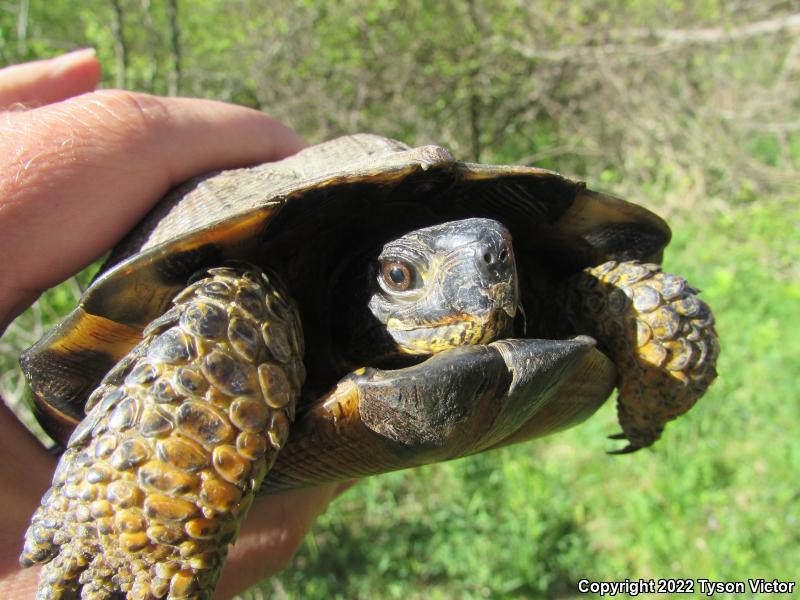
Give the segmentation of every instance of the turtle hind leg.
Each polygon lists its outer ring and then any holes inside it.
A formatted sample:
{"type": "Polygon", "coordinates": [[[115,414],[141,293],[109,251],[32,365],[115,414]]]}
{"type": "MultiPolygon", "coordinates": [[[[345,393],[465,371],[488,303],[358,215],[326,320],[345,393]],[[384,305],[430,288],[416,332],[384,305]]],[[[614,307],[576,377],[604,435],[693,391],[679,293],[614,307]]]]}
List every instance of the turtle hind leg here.
{"type": "Polygon", "coordinates": [[[249,266],[214,268],[175,297],[172,308],[145,329],[145,339],[120,362],[125,368],[113,369],[90,398],[88,415],[73,433],[50,490],[46,493],[27,534],[21,564],[46,563],[37,596],[40,600],[97,600],[210,599],[228,551],[264,477],[287,438],[295,402],[304,380],[302,333],[297,312],[277,279],[249,266]]]}
{"type": "Polygon", "coordinates": [[[567,295],[567,318],[578,331],[590,333],[611,357],[619,369],[617,410],[619,422],[629,445],[616,453],[627,453],[650,445],[659,438],[666,423],[689,410],[704,393],[716,377],[715,367],[719,349],[713,316],[708,306],[697,296],[698,292],[682,278],[662,271],[659,265],[627,261],[621,262],[612,261],[587,269],[569,280],[567,295]]]}

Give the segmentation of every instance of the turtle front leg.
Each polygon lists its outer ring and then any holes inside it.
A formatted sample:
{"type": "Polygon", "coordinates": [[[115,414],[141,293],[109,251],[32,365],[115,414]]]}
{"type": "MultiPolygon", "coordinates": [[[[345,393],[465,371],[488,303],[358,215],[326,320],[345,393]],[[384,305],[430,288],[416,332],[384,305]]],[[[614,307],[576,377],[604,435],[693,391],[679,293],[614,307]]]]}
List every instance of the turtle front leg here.
{"type": "Polygon", "coordinates": [[[631,261],[621,262],[611,261],[587,270],[568,280],[565,303],[567,318],[579,332],[592,334],[616,364],[619,372],[617,409],[623,434],[614,437],[629,440],[629,446],[615,453],[630,452],[650,445],[658,439],[666,423],[689,410],[704,393],[716,377],[715,367],[719,349],[713,314],[685,279],[662,271],[659,265],[631,261]]]}
{"type": "Polygon", "coordinates": [[[129,600],[211,598],[230,544],[234,541],[261,482],[287,438],[289,425],[304,378],[302,333],[297,310],[276,279],[250,266],[214,268],[175,297],[172,308],[145,329],[143,341],[110,372],[90,398],[86,418],[76,429],[60,462],[50,490],[45,494],[26,535],[21,564],[45,563],[37,594],[38,600],[80,597],[95,600],[117,597],[121,591],[129,600]]]}

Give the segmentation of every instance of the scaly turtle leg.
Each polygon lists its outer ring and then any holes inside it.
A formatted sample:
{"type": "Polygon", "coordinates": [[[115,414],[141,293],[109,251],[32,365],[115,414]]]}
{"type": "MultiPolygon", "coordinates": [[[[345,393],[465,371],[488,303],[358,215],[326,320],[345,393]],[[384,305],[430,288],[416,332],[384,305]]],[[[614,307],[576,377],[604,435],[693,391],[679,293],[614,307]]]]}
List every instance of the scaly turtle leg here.
{"type": "Polygon", "coordinates": [[[719,347],[712,314],[708,306],[697,296],[698,292],[681,277],[663,272],[659,265],[630,261],[622,262],[610,261],[582,272],[568,281],[563,304],[567,319],[575,330],[595,337],[603,350],[609,354],[619,370],[618,393],[618,417],[623,433],[613,439],[628,439],[629,445],[616,453],[626,453],[648,446],[658,439],[666,423],[689,410],[705,392],[716,376],[715,368],[719,347]]]}
{"type": "Polygon", "coordinates": [[[51,600],[75,597],[94,600],[107,599],[124,592],[129,599],[167,598],[171,600],[211,597],[226,555],[264,477],[287,438],[289,425],[304,377],[302,334],[298,314],[277,280],[252,266],[214,268],[175,297],[172,308],[145,329],[143,341],[107,376],[89,400],[86,419],[76,429],[60,462],[50,490],[46,493],[26,535],[21,564],[45,563],[37,598],[51,600]]]}

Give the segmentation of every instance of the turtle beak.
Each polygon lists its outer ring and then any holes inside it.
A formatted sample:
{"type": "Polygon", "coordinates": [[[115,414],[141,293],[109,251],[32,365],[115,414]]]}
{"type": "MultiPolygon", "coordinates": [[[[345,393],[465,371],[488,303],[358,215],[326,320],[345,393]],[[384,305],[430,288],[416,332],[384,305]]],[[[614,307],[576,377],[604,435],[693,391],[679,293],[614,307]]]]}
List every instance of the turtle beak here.
{"type": "Polygon", "coordinates": [[[471,314],[499,325],[501,337],[506,333],[503,329],[515,319],[519,305],[519,284],[510,232],[498,222],[487,219],[470,219],[465,222],[474,240],[454,248],[444,259],[439,276],[441,288],[455,314],[471,314]]]}
{"type": "Polygon", "coordinates": [[[519,294],[515,276],[510,283],[504,283],[498,284],[492,288],[490,294],[496,305],[512,319],[516,316],[519,304],[519,294]]]}
{"type": "Polygon", "coordinates": [[[495,234],[480,244],[477,257],[484,280],[488,283],[489,296],[493,300],[494,306],[506,313],[512,319],[516,316],[519,305],[519,289],[517,272],[510,232],[503,226],[495,234]]]}

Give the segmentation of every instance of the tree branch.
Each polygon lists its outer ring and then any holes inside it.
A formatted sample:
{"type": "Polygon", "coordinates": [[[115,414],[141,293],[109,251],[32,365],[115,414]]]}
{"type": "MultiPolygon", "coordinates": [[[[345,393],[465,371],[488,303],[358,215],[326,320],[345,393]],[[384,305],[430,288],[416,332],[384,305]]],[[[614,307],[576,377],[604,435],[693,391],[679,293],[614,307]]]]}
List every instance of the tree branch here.
{"type": "Polygon", "coordinates": [[[28,34],[29,12],[29,0],[20,0],[18,8],[16,28],[17,40],[17,54],[19,59],[27,58],[28,50],[28,34]]]}
{"type": "Polygon", "coordinates": [[[112,26],[112,30],[114,38],[114,45],[116,62],[115,87],[125,89],[127,82],[128,48],[124,33],[124,13],[119,0],[110,0],[114,15],[112,26]]]}
{"type": "Polygon", "coordinates": [[[167,8],[169,24],[170,38],[169,54],[170,58],[170,67],[168,72],[167,87],[167,94],[170,96],[177,96],[180,90],[181,76],[181,52],[178,19],[178,4],[177,0],[169,0],[167,3],[167,8]]]}
{"type": "Polygon", "coordinates": [[[650,56],[689,46],[722,44],[743,39],[787,31],[800,30],[800,13],[755,22],[737,27],[725,27],[669,30],[663,29],[627,29],[609,33],[607,39],[618,40],[603,44],[589,43],[554,49],[538,49],[516,44],[515,49],[523,56],[530,59],[557,62],[569,60],[576,60],[580,62],[595,62],[598,54],[621,54],[637,57],[650,56]],[[630,43],[623,40],[650,41],[654,44],[630,43]]]}

